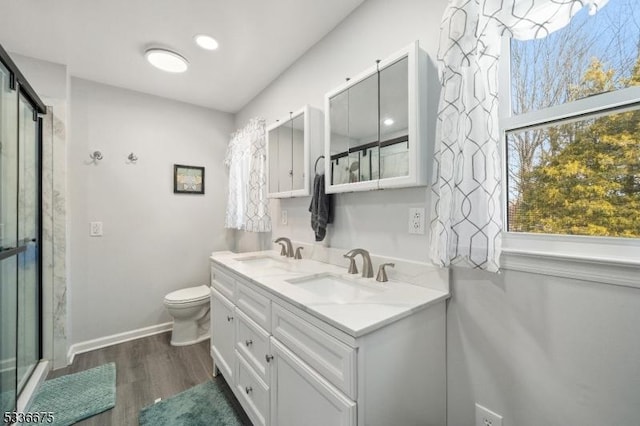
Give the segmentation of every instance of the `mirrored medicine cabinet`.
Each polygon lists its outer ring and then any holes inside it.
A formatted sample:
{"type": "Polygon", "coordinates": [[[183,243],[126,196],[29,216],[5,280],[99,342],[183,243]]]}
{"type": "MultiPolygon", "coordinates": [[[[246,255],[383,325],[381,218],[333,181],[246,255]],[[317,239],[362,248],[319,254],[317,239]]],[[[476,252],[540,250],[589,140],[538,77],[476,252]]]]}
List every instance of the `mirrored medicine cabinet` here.
{"type": "Polygon", "coordinates": [[[427,97],[426,90],[427,56],[416,41],[325,95],[325,180],[326,193],[331,193],[426,185],[427,177],[425,117],[427,97]]]}
{"type": "Polygon", "coordinates": [[[309,151],[311,144],[321,144],[321,115],[320,111],[307,105],[297,112],[293,112],[286,117],[267,127],[267,154],[268,198],[284,198],[306,196],[310,195],[309,151]]]}

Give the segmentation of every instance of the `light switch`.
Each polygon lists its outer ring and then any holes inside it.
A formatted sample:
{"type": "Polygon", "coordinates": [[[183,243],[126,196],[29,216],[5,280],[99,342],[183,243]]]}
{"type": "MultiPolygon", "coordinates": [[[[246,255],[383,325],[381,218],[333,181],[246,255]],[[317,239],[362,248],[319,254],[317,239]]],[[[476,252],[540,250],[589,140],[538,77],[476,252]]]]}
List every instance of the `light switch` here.
{"type": "Polygon", "coordinates": [[[90,222],[90,236],[102,236],[103,234],[103,223],[101,222],[90,222]]]}

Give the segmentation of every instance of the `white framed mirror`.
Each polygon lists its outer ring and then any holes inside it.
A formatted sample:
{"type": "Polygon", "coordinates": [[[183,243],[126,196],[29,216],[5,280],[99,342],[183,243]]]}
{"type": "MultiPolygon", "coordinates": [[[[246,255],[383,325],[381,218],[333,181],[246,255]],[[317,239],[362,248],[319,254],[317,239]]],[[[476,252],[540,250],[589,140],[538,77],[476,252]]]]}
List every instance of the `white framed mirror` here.
{"type": "Polygon", "coordinates": [[[298,111],[290,113],[288,117],[277,121],[267,127],[267,154],[268,198],[285,198],[305,196],[310,195],[309,149],[311,143],[321,144],[321,112],[307,105],[298,111]]]}
{"type": "Polygon", "coordinates": [[[325,95],[325,106],[327,113],[325,124],[326,188],[329,193],[358,191],[385,188],[427,185],[426,139],[424,129],[426,102],[427,55],[416,42],[399,51],[325,95]]]}

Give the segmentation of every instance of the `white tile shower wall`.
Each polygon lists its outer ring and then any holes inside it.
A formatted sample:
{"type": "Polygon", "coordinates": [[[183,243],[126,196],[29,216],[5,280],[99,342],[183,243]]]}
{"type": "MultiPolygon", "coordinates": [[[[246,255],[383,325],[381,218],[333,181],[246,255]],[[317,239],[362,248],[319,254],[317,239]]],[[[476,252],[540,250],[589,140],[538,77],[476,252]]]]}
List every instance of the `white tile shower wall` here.
{"type": "Polygon", "coordinates": [[[43,324],[45,328],[43,336],[44,355],[53,361],[53,369],[66,366],[67,340],[67,237],[66,214],[66,101],[55,100],[46,98],[42,100],[48,105],[48,112],[44,119],[43,142],[43,282],[43,324]]]}

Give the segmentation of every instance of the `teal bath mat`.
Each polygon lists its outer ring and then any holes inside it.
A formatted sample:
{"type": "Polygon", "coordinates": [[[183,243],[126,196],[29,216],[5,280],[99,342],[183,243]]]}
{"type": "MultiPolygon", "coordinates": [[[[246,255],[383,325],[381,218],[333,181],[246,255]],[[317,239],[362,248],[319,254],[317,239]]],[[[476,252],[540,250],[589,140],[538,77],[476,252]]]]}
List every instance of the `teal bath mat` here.
{"type": "Polygon", "coordinates": [[[240,426],[242,423],[221,389],[215,381],[208,381],[154,404],[142,409],[139,416],[139,426],[240,426]]]}
{"type": "Polygon", "coordinates": [[[53,425],[62,426],[69,425],[107,410],[115,406],[116,386],[115,388],[116,372],[115,363],[110,363],[95,368],[45,381],[38,391],[28,412],[52,412],[54,419],[53,425]]]}

